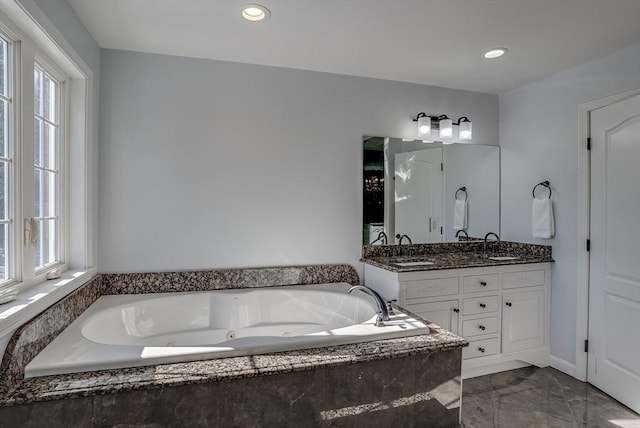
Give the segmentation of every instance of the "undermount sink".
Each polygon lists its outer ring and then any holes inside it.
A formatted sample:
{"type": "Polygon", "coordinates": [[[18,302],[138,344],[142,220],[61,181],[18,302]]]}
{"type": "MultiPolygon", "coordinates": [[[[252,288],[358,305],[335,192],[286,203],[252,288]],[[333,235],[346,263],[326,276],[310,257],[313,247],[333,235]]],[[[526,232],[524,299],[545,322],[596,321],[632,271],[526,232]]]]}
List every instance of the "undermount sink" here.
{"type": "Polygon", "coordinates": [[[434,265],[434,263],[433,262],[423,261],[415,261],[411,262],[395,262],[394,264],[401,267],[408,267],[425,266],[434,265]]]}
{"type": "Polygon", "coordinates": [[[493,257],[488,257],[488,259],[495,261],[505,261],[516,260],[520,258],[521,257],[515,256],[495,256],[493,257]]]}

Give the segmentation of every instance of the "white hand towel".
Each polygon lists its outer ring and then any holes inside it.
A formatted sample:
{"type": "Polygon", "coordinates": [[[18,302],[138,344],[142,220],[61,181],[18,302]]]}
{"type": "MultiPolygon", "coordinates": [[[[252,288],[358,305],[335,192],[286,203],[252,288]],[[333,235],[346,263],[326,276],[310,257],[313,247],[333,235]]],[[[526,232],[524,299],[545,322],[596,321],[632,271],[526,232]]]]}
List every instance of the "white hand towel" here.
{"type": "Polygon", "coordinates": [[[454,207],[453,229],[457,231],[460,230],[467,230],[467,214],[466,216],[467,209],[467,205],[466,200],[456,199],[454,207]]]}
{"type": "Polygon", "coordinates": [[[536,238],[543,238],[547,239],[553,237],[555,233],[554,219],[552,201],[548,198],[534,198],[532,208],[532,235],[536,238]]]}

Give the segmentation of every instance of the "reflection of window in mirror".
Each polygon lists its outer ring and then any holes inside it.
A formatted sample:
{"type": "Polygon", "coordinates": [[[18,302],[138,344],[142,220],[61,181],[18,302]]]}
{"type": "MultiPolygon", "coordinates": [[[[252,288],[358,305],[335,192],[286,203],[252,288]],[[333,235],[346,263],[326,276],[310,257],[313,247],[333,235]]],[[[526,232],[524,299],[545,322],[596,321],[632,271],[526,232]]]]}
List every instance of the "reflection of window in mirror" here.
{"type": "MultiPolygon", "coordinates": [[[[380,137],[365,137],[363,147],[363,208],[363,243],[374,243],[378,238],[380,232],[384,231],[384,138],[380,137]]],[[[377,240],[376,244],[382,243],[377,240]]]]}

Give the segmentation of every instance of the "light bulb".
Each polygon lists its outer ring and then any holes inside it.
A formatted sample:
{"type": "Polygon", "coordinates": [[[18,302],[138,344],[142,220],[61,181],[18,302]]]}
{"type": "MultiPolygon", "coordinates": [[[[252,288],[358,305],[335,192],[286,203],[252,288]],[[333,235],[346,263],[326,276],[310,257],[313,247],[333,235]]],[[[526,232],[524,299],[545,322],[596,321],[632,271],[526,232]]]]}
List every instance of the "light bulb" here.
{"type": "Polygon", "coordinates": [[[247,5],[243,8],[242,13],[243,18],[250,21],[261,21],[269,18],[270,14],[269,10],[263,6],[254,4],[250,4],[252,5],[247,5]]]}
{"type": "Polygon", "coordinates": [[[459,139],[461,140],[465,140],[467,141],[472,139],[472,122],[467,120],[465,121],[461,120],[459,126],[459,139]]]}
{"type": "Polygon", "coordinates": [[[496,48],[487,51],[483,53],[483,57],[487,59],[493,59],[498,58],[506,54],[509,51],[505,48],[496,48]]]}
{"type": "Polygon", "coordinates": [[[421,137],[430,136],[431,134],[431,118],[427,116],[422,116],[417,119],[418,132],[418,136],[421,137]]]}
{"type": "Polygon", "coordinates": [[[448,118],[444,118],[439,121],[440,135],[441,138],[451,138],[453,135],[453,121],[448,118]]]}

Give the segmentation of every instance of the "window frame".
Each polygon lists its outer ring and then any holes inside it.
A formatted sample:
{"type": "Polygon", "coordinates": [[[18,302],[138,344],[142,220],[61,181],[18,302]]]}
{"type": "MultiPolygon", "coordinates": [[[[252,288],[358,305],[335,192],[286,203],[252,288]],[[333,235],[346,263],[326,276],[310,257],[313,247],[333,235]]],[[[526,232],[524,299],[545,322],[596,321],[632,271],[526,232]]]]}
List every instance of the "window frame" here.
{"type": "MultiPolygon", "coordinates": [[[[69,107],[68,100],[68,76],[38,49],[34,58],[34,64],[32,72],[36,67],[48,75],[57,85],[58,104],[57,109],[57,136],[59,140],[58,154],[58,182],[57,201],[58,233],[56,242],[57,260],[41,267],[34,266],[34,276],[37,278],[45,276],[50,271],[57,269],[67,270],[67,256],[66,249],[68,245],[68,209],[67,205],[69,192],[68,185],[68,132],[69,107]]],[[[31,170],[32,176],[35,166],[35,161],[32,156],[32,166],[31,170]]],[[[32,143],[35,151],[36,146],[35,135],[32,143]]],[[[36,114],[34,105],[32,121],[36,114]]],[[[35,185],[35,177],[31,183],[35,185]]],[[[35,249],[33,256],[35,260],[35,249]]]]}
{"type": "Polygon", "coordinates": [[[10,194],[4,196],[8,199],[6,206],[8,222],[2,222],[8,224],[5,254],[6,279],[0,279],[0,291],[20,282],[23,276],[21,260],[22,260],[22,253],[19,239],[22,235],[22,221],[17,220],[22,218],[22,207],[19,190],[21,185],[20,174],[21,169],[19,152],[16,142],[21,136],[21,124],[20,119],[21,97],[16,96],[17,88],[21,88],[21,43],[17,35],[4,22],[0,22],[0,36],[7,44],[7,49],[5,61],[9,59],[5,81],[6,93],[10,94],[8,98],[8,118],[6,122],[8,126],[5,157],[8,161],[9,171],[7,175],[8,184],[5,186],[10,194]]]}
{"type": "MultiPolygon", "coordinates": [[[[64,250],[66,265],[60,278],[47,281],[44,274],[33,276],[34,260],[23,250],[12,259],[13,279],[0,284],[0,326],[0,351],[14,330],[34,316],[83,285],[97,274],[97,226],[98,206],[97,190],[98,120],[97,115],[99,87],[97,80],[99,75],[99,55],[95,54],[93,47],[84,51],[87,56],[82,57],[54,24],[35,1],[21,2],[10,0],[0,0],[0,28],[7,39],[13,41],[14,53],[14,88],[23,88],[20,78],[22,70],[27,68],[26,78],[33,82],[33,65],[39,51],[52,62],[69,77],[66,87],[67,96],[65,109],[68,113],[66,136],[67,151],[66,158],[67,166],[65,174],[67,194],[65,206],[66,212],[66,246],[64,250]]],[[[22,89],[24,102],[16,98],[14,105],[14,135],[17,140],[33,139],[33,105],[29,98],[33,99],[33,93],[22,89]],[[28,125],[25,132],[20,127],[20,118],[27,118],[28,125]]],[[[23,241],[24,214],[22,208],[25,202],[16,198],[13,211],[15,216],[11,230],[14,240],[23,241]]],[[[24,154],[18,151],[13,156],[15,176],[22,177],[22,171],[28,171],[33,175],[33,151],[24,154]]],[[[23,183],[16,178],[13,183],[14,194],[23,189],[22,195],[33,204],[34,199],[33,190],[22,187],[23,183]]]]}
{"type": "MultiPolygon", "coordinates": [[[[53,59],[34,41],[0,11],[0,35],[7,43],[7,58],[8,64],[6,85],[10,100],[9,109],[7,151],[5,159],[10,167],[8,189],[7,220],[2,222],[7,225],[8,237],[5,252],[7,279],[0,279],[0,295],[12,289],[20,292],[45,281],[48,273],[55,270],[66,271],[70,268],[70,201],[71,188],[70,171],[71,161],[69,157],[71,141],[71,84],[73,77],[53,59]],[[34,153],[36,145],[34,127],[35,114],[34,93],[35,89],[34,74],[35,67],[39,68],[50,76],[58,86],[59,105],[57,110],[59,147],[58,170],[58,225],[57,260],[40,268],[35,267],[35,247],[28,246],[25,241],[25,220],[35,218],[35,162],[34,153]]],[[[88,79],[84,78],[84,97],[81,101],[83,116],[77,118],[87,130],[90,111],[88,91],[88,79]]],[[[89,134],[85,133],[80,142],[85,151],[88,145],[89,134]]],[[[80,205],[85,208],[85,224],[90,216],[84,199],[80,205]]],[[[90,245],[91,238],[86,236],[80,246],[90,245]]],[[[86,258],[74,264],[84,267],[88,265],[86,258]]],[[[82,170],[86,181],[88,170],[85,163],[82,170]]]]}

